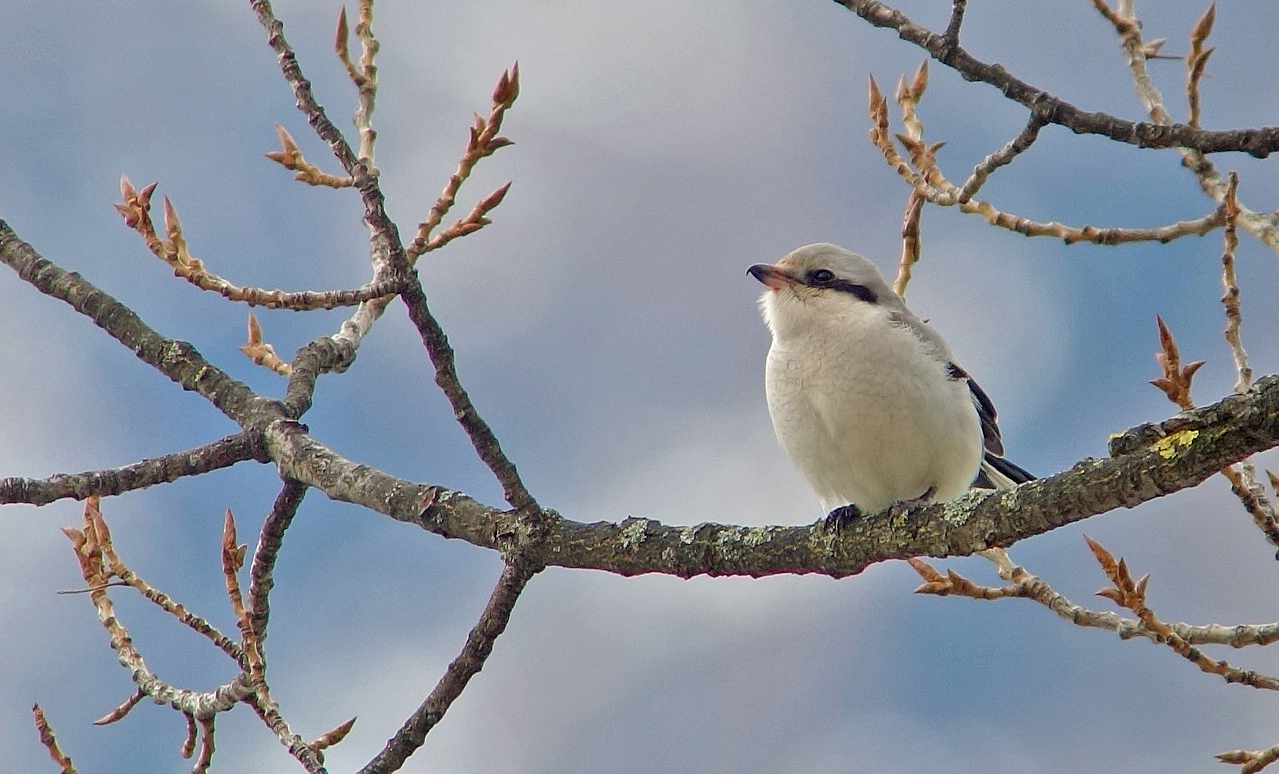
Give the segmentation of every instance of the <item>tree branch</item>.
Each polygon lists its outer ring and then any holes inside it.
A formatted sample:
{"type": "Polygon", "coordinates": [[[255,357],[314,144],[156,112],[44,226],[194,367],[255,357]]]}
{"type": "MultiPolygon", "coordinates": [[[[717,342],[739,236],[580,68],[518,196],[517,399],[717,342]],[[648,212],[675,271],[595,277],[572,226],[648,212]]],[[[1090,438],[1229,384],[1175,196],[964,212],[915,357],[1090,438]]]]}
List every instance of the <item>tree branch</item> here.
{"type": "Polygon", "coordinates": [[[1010,99],[1023,105],[1050,123],[1061,125],[1077,133],[1097,134],[1140,147],[1163,148],[1179,147],[1195,149],[1203,153],[1241,151],[1262,159],[1279,149],[1279,127],[1220,131],[1208,131],[1181,124],[1136,123],[1098,112],[1086,112],[1045,91],[1018,79],[998,64],[988,64],[973,57],[954,40],[917,25],[901,12],[876,0],[834,0],[874,26],[895,30],[901,38],[926,50],[933,58],[958,72],[966,80],[983,82],[998,88],[1010,99]]]}
{"type": "Polygon", "coordinates": [[[110,496],[224,468],[251,459],[261,462],[269,462],[260,440],[240,432],[197,448],[135,463],[115,469],[91,471],[74,474],[58,474],[42,479],[13,477],[0,479],[0,504],[21,503],[44,505],[66,497],[82,500],[92,495],[110,496]]]}
{"type": "Polygon", "coordinates": [[[5,221],[0,220],[0,261],[14,269],[20,277],[45,294],[67,303],[130,350],[138,357],[186,389],[199,393],[226,415],[241,424],[246,423],[258,408],[259,398],[245,385],[211,364],[188,342],[166,338],[148,326],[130,309],[76,273],[66,271],[40,256],[30,245],[21,240],[5,221]]]}
{"type": "Polygon", "coordinates": [[[428,733],[440,720],[474,675],[480,671],[491,652],[494,641],[504,632],[516,602],[527,582],[541,567],[524,561],[517,560],[507,564],[477,624],[471,631],[461,652],[419,708],[412,714],[379,754],[360,770],[359,774],[386,774],[398,770],[412,753],[422,746],[428,733]]]}
{"type": "MultiPolygon", "coordinates": [[[[1279,375],[1262,378],[1247,392],[1161,422],[1138,426],[1111,440],[1111,459],[1084,459],[1068,471],[1009,490],[971,493],[950,503],[934,504],[894,516],[886,512],[854,521],[836,534],[817,525],[750,527],[708,523],[691,526],[669,526],[645,518],[629,518],[620,523],[575,523],[547,510],[544,539],[529,546],[531,557],[547,565],[603,570],[624,575],[663,573],[682,577],[814,573],[843,577],[856,574],[875,562],[916,556],[970,555],[993,545],[1005,545],[1121,507],[1128,508],[1197,485],[1229,464],[1279,444],[1279,375]]],[[[267,428],[267,446],[284,474],[323,490],[330,498],[355,503],[446,537],[461,538],[477,546],[502,549],[521,526],[513,513],[491,508],[458,491],[405,481],[344,459],[307,434],[301,425],[278,420],[267,428]]]]}

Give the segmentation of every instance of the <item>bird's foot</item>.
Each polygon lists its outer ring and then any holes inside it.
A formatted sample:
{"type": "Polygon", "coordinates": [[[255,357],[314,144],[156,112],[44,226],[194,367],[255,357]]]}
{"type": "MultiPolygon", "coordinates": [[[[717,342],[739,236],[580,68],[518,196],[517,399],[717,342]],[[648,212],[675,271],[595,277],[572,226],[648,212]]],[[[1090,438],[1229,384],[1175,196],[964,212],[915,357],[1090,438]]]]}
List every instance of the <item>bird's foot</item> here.
{"type": "Polygon", "coordinates": [[[895,518],[902,516],[914,508],[926,505],[931,503],[936,491],[936,487],[931,487],[917,498],[895,502],[888,509],[888,513],[890,517],[895,518]]]}
{"type": "Polygon", "coordinates": [[[830,512],[825,519],[825,530],[837,533],[845,526],[863,515],[861,511],[855,504],[850,504],[838,507],[830,512]]]}

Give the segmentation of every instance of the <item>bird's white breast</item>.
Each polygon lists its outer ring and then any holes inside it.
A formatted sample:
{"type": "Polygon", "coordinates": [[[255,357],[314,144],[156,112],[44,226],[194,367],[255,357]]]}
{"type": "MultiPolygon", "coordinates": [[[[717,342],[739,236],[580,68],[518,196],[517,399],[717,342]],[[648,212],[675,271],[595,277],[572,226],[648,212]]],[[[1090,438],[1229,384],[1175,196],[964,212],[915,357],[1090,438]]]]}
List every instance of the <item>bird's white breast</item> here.
{"type": "Polygon", "coordinates": [[[883,307],[862,304],[856,313],[810,326],[790,336],[775,337],[767,360],[766,385],[769,409],[781,446],[818,493],[825,511],[851,502],[870,514],[896,502],[916,498],[935,488],[934,499],[949,500],[969,489],[982,460],[982,432],[966,381],[953,379],[947,369],[908,329],[892,322],[883,307]]]}

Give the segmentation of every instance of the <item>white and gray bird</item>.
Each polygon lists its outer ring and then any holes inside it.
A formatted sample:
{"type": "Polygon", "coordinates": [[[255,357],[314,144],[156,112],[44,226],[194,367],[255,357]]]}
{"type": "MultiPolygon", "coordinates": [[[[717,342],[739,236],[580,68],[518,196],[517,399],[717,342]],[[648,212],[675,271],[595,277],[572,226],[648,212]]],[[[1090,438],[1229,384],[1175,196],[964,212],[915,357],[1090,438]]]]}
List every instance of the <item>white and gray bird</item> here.
{"type": "Polygon", "coordinates": [[[912,504],[953,499],[974,486],[1007,488],[1035,477],[1005,459],[994,407],[982,389],[958,365],[942,337],[909,310],[870,261],[837,245],[820,243],[799,248],[774,265],[754,264],[747,271],[767,287],[759,304],[773,337],[766,368],[767,403],[778,440],[795,467],[809,480],[827,514],[838,523],[860,513],[871,514],[898,503],[912,504]]]}

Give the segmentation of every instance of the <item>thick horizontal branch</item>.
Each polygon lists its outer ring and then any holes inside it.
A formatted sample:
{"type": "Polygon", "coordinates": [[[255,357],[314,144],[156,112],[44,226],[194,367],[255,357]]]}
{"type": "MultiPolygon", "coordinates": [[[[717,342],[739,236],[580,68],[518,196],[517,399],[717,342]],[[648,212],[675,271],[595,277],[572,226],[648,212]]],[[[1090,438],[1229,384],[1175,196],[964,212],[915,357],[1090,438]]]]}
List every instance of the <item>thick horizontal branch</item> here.
{"type": "Polygon", "coordinates": [[[197,448],[135,463],[120,468],[71,474],[57,474],[44,479],[12,478],[0,479],[0,504],[21,503],[42,505],[64,498],[83,500],[91,495],[110,496],[163,483],[170,483],[184,476],[197,475],[230,466],[239,462],[255,459],[260,462],[269,462],[261,445],[248,435],[240,433],[197,448]]]}
{"type": "Polygon", "coordinates": [[[876,0],[835,0],[873,25],[895,30],[901,38],[926,50],[933,58],[957,71],[965,80],[985,82],[999,89],[1009,98],[1025,106],[1048,122],[1063,126],[1077,133],[1097,134],[1140,147],[1167,148],[1175,147],[1190,148],[1206,153],[1240,151],[1262,158],[1279,149],[1279,127],[1217,131],[1203,130],[1183,124],[1160,124],[1129,121],[1099,112],[1086,112],[1013,76],[1000,65],[983,63],[958,45],[955,38],[935,33],[912,22],[905,14],[876,0]]]}
{"type": "MultiPolygon", "coordinates": [[[[604,570],[624,575],[663,573],[686,577],[701,575],[765,575],[811,573],[841,577],[856,574],[878,561],[916,556],[968,555],[995,545],[1004,545],[1122,507],[1128,508],[1201,483],[1229,464],[1279,444],[1279,375],[1260,379],[1246,394],[1229,396],[1219,403],[1127,431],[1113,444],[1117,457],[1084,460],[1066,472],[999,492],[973,492],[950,503],[936,504],[893,516],[886,512],[854,521],[835,534],[822,525],[749,527],[709,523],[680,527],[640,518],[588,524],[566,520],[548,511],[545,536],[532,558],[547,565],[604,570]]],[[[355,503],[446,537],[460,538],[479,546],[500,549],[519,524],[512,514],[480,503],[460,492],[405,481],[344,459],[309,436],[297,422],[277,421],[267,429],[267,446],[285,474],[323,490],[331,498],[355,503]]]]}

